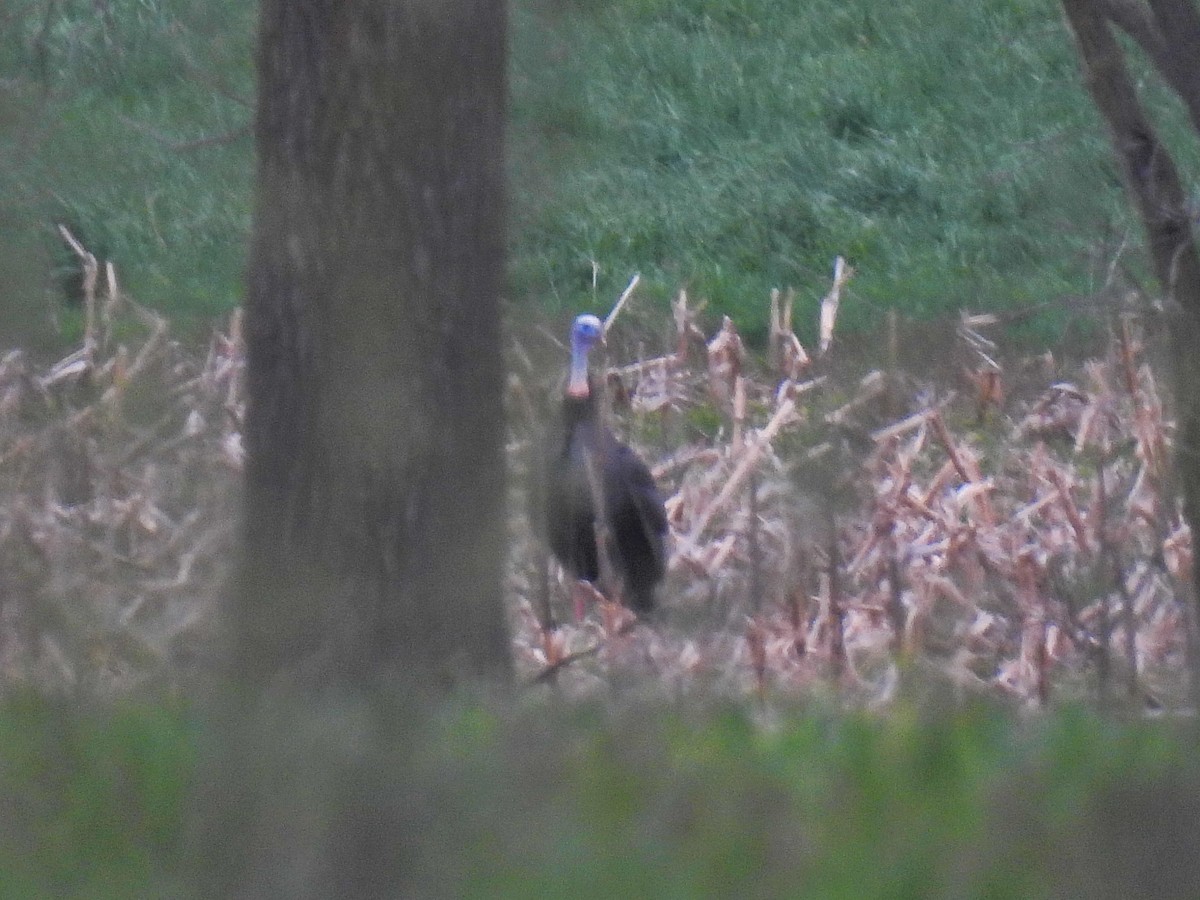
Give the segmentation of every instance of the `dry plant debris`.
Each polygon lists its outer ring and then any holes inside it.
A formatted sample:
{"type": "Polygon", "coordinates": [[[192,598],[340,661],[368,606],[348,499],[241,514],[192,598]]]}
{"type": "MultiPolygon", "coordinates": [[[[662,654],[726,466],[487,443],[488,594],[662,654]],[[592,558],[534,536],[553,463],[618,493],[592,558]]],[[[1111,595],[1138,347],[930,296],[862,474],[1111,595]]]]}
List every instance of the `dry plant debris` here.
{"type": "MultiPolygon", "coordinates": [[[[791,326],[792,297],[771,296],[768,366],[755,369],[728,317],[707,344],[704,363],[688,364],[694,321],[679,314],[687,295],[676,304],[677,349],[669,356],[614,368],[632,383],[632,418],[625,423],[666,492],[673,547],[663,615],[634,625],[601,602],[588,615],[546,618],[529,599],[539,548],[517,512],[510,597],[518,662],[526,678],[578,695],[608,688],[632,669],[675,691],[698,685],[743,696],[836,689],[867,703],[887,702],[911,671],[934,675],[960,691],[999,695],[1024,703],[1123,692],[1136,704],[1185,703],[1192,541],[1171,486],[1169,457],[1173,430],[1156,376],[1141,355],[1133,319],[1118,322],[1107,357],[1086,363],[1072,380],[1054,381],[1034,398],[1009,397],[997,345],[982,332],[996,321],[988,316],[963,316],[956,351],[975,361],[962,371],[964,392],[923,399],[898,418],[880,420],[891,375],[870,371],[850,392],[804,351],[791,326]],[[716,433],[658,442],[661,453],[637,434],[680,433],[697,409],[721,422],[716,433]]],[[[852,270],[839,263],[833,287],[819,308],[822,353],[832,354],[833,311],[852,270]]],[[[513,449],[534,438],[518,422],[513,429],[513,449]]]]}
{"type": "Polygon", "coordinates": [[[148,680],[171,683],[210,635],[232,548],[237,477],[242,465],[240,426],[244,411],[243,385],[244,350],[237,313],[224,331],[215,332],[203,357],[171,338],[167,321],[122,294],[111,263],[101,278],[98,262],[67,233],[85,268],[86,325],[81,348],[51,366],[38,366],[18,349],[0,360],[0,670],[8,684],[28,682],[71,690],[126,691],[148,680]]]}
{"type": "MultiPolygon", "coordinates": [[[[820,312],[822,354],[809,356],[792,330],[793,294],[770,297],[770,354],[764,363],[748,353],[732,320],[707,337],[685,292],[672,304],[669,354],[612,365],[611,375],[629,394],[616,413],[666,492],[673,547],[662,615],[644,622],[584,585],[569,586],[551,572],[523,501],[533,450],[548,422],[533,410],[555,390],[519,345],[509,383],[511,399],[512,550],[506,590],[517,667],[526,681],[581,697],[632,682],[672,693],[701,690],[745,697],[832,690],[865,703],[886,703],[910,671],[935,674],[961,691],[996,694],[1035,704],[1056,696],[1127,692],[1139,702],[1183,703],[1192,539],[1172,490],[1170,405],[1143,353],[1133,319],[1116,324],[1110,352],[1031,396],[1014,397],[985,316],[963,317],[955,353],[967,355],[961,391],[914,391],[903,412],[893,410],[900,377],[890,369],[853,380],[834,372],[833,312],[852,270],[842,264],[820,312]]],[[[85,268],[86,328],[80,349],[47,366],[15,350],[0,360],[0,666],[6,680],[115,691],[174,679],[211,634],[235,544],[244,393],[244,346],[236,313],[199,354],[171,337],[167,322],[123,295],[114,272],[77,247],[85,268]]],[[[608,325],[635,295],[634,278],[608,325]]]]}

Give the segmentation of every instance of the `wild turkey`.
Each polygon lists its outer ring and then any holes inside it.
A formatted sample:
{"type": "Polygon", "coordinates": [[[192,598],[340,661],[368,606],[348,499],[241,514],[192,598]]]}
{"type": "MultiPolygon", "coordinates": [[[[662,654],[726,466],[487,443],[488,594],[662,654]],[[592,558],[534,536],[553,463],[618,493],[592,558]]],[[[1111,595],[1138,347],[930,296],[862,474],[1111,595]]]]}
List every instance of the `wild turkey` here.
{"type": "Polygon", "coordinates": [[[608,535],[607,554],[628,606],[639,612],[648,612],[654,607],[654,589],[665,573],[665,536],[668,529],[663,501],[649,469],[633,450],[619,441],[600,419],[598,396],[588,369],[588,353],[603,336],[603,325],[595,315],[580,315],[572,326],[570,374],[563,401],[564,431],[549,463],[547,492],[546,525],[551,550],[571,576],[594,582],[601,576],[597,545],[597,522],[600,515],[608,535]]]}

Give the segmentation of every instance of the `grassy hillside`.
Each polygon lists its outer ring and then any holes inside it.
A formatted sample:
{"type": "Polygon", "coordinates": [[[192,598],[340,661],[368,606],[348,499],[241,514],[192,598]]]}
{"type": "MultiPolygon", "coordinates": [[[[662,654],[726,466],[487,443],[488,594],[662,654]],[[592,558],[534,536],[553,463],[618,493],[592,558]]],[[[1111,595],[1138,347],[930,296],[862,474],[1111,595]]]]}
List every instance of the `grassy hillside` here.
{"type": "Polygon", "coordinates": [[[549,142],[570,145],[570,161],[554,174],[540,206],[524,199],[514,265],[518,283],[540,297],[571,306],[591,279],[591,260],[601,265],[605,298],[638,268],[665,294],[681,281],[726,308],[760,304],[772,285],[792,284],[815,293],[827,284],[832,257],[841,252],[861,271],[854,290],[868,304],[851,304],[847,314],[860,320],[889,305],[917,315],[970,305],[1000,307],[1090,289],[1103,240],[1126,223],[1107,151],[1078,85],[1073,51],[1052,4],[1037,2],[791,4],[777,0],[744,0],[738,3],[662,0],[655,2],[568,5],[575,13],[543,17],[543,34],[525,24],[526,41],[548,48],[540,67],[525,75],[530,50],[517,44],[517,191],[532,180],[519,167],[549,142]],[[521,126],[531,122],[542,141],[521,153],[521,126]]]}
{"type": "MultiPolygon", "coordinates": [[[[1037,0],[877,3],[866,0],[516,0],[514,5],[512,154],[514,213],[511,294],[520,305],[557,310],[605,303],[639,270],[649,293],[664,299],[682,285],[749,322],[773,285],[793,285],[810,298],[826,285],[833,256],[842,253],[859,269],[845,323],[863,323],[888,306],[920,316],[959,308],[1003,308],[1095,290],[1122,241],[1141,238],[1127,215],[1104,138],[1079,87],[1073,52],[1054,3],[1037,0]]],[[[5,237],[0,258],[25,263],[32,284],[51,287],[42,270],[71,263],[48,226],[67,220],[98,250],[116,261],[141,300],[178,315],[208,316],[237,302],[250,209],[253,5],[233,0],[23,4],[0,4],[0,212],[8,233],[32,229],[46,258],[32,260],[26,243],[5,237]]]]}
{"type": "Polygon", "coordinates": [[[38,261],[60,277],[41,283],[51,293],[61,290],[61,277],[71,269],[72,258],[53,234],[52,223],[66,222],[96,253],[115,260],[128,288],[149,303],[174,315],[208,317],[239,302],[243,249],[251,209],[252,141],[241,129],[249,124],[254,93],[251,60],[255,6],[220,0],[210,3],[160,2],[96,4],[75,1],[49,4],[9,4],[14,25],[0,32],[0,77],[7,79],[1,93],[7,120],[0,136],[0,206],[10,219],[38,232],[45,257],[38,261]]]}

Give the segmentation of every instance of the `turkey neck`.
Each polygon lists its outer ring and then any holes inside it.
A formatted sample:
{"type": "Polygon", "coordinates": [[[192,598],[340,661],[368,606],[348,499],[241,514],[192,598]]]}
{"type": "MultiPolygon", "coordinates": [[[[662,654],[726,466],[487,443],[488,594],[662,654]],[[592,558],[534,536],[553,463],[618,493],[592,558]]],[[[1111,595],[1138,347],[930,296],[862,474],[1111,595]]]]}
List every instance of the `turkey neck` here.
{"type": "Polygon", "coordinates": [[[588,378],[588,393],[581,396],[567,393],[563,399],[563,418],[568,449],[573,445],[582,445],[600,449],[611,439],[611,434],[600,420],[599,413],[599,402],[593,379],[588,378]]]}

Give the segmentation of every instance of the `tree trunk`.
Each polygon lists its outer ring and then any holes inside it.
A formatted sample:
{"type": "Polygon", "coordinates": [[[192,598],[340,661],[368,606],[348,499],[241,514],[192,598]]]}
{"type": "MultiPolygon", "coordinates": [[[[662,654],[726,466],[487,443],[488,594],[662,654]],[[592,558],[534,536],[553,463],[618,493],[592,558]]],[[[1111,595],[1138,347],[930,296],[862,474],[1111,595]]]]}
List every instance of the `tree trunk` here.
{"type": "MultiPolygon", "coordinates": [[[[1175,166],[1144,111],[1105,13],[1110,7],[1102,0],[1062,0],[1063,8],[1075,37],[1089,93],[1108,125],[1113,146],[1121,165],[1126,185],[1143,222],[1156,275],[1164,291],[1170,317],[1178,424],[1175,459],[1184,499],[1184,513],[1195,541],[1200,534],[1200,352],[1200,261],[1191,227],[1185,194],[1175,166]]],[[[1193,112],[1200,109],[1200,97],[1187,95],[1187,84],[1195,85],[1195,77],[1185,78],[1179,73],[1196,69],[1194,51],[1200,40],[1200,22],[1189,0],[1152,0],[1151,7],[1160,27],[1154,34],[1161,43],[1154,60],[1193,112]]],[[[1198,656],[1192,646],[1193,692],[1200,694],[1200,672],[1195,671],[1198,656]]],[[[1193,566],[1192,595],[1200,601],[1200,566],[1193,566]]],[[[1141,10],[1140,4],[1128,2],[1113,5],[1141,10]]]]}
{"type": "Polygon", "coordinates": [[[281,675],[361,685],[398,675],[442,682],[469,676],[507,676],[510,660],[500,592],[503,545],[502,373],[499,302],[503,273],[503,135],[506,87],[504,0],[263,0],[259,37],[258,180],[247,299],[248,386],[245,556],[234,623],[236,671],[253,682],[281,675]]]}
{"type": "Polygon", "coordinates": [[[1151,60],[1164,79],[1177,93],[1187,108],[1193,126],[1200,133],[1200,69],[1194,63],[1200,56],[1200,20],[1190,0],[1152,0],[1150,7],[1141,0],[1102,0],[1102,13],[1134,39],[1151,60]]]}

